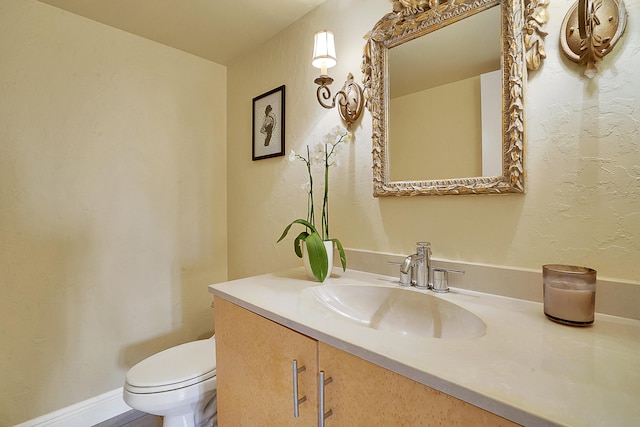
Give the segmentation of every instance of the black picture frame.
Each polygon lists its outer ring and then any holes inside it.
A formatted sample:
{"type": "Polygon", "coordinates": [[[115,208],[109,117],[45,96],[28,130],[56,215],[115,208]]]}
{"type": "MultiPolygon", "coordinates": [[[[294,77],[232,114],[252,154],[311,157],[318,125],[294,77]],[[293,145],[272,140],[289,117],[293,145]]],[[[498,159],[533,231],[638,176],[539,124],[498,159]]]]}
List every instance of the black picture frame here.
{"type": "Polygon", "coordinates": [[[268,92],[253,98],[252,121],[252,161],[281,156],[285,154],[285,84],[268,92]]]}

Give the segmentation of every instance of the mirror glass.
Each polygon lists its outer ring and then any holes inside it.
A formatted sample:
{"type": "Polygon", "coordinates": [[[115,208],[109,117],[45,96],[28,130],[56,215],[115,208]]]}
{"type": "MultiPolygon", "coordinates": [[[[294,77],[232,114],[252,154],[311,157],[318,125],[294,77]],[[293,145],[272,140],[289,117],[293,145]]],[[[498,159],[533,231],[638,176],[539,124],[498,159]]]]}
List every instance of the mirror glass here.
{"type": "Polygon", "coordinates": [[[501,176],[501,93],[500,7],[494,7],[446,27],[389,49],[388,55],[389,97],[389,173],[391,181],[416,180],[438,180],[462,177],[501,176]]]}
{"type": "Polygon", "coordinates": [[[525,103],[524,94],[527,68],[536,69],[544,56],[543,38],[546,33],[541,28],[546,21],[546,2],[527,0],[460,0],[453,2],[417,0],[410,2],[392,1],[393,11],[383,16],[367,35],[362,67],[366,104],[372,116],[373,172],[374,196],[392,196],[524,193],[525,103]]]}

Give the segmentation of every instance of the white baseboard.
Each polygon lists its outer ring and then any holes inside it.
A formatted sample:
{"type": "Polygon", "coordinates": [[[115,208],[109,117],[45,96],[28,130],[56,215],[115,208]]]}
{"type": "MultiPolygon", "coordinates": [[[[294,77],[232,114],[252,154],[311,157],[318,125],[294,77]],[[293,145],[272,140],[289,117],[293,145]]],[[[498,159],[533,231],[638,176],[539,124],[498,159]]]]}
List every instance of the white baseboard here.
{"type": "Polygon", "coordinates": [[[92,426],[131,410],[131,409],[124,401],[122,395],[123,390],[120,388],[56,411],[25,422],[14,427],[85,427],[92,426]]]}

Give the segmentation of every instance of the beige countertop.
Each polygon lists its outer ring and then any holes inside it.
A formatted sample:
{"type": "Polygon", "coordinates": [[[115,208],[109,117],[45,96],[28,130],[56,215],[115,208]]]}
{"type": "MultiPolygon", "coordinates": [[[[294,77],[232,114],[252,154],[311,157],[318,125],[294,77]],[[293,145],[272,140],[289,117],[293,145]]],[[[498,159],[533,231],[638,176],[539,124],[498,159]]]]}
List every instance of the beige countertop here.
{"type": "MultiPolygon", "coordinates": [[[[390,331],[382,331],[355,324],[324,310],[316,309],[303,295],[303,289],[321,285],[306,278],[303,268],[210,285],[210,292],[280,324],[511,420],[526,426],[558,425],[581,426],[640,426],[640,321],[598,314],[594,324],[588,327],[572,327],[551,322],[544,316],[542,304],[470,291],[454,289],[446,294],[402,288],[410,292],[426,292],[461,306],[480,317],[487,325],[486,334],[481,337],[465,339],[443,339],[406,336],[390,331]]],[[[397,286],[395,278],[350,270],[344,272],[334,269],[334,273],[324,284],[397,286]]]]}

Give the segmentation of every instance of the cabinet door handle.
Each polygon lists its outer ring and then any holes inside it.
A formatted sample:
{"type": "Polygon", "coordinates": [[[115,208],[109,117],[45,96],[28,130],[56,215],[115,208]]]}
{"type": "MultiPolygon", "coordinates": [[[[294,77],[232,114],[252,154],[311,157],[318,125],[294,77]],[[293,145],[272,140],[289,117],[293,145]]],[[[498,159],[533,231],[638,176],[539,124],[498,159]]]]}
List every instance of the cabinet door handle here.
{"type": "Polygon", "coordinates": [[[332,408],[325,412],[325,394],[324,390],[325,386],[333,381],[332,377],[325,379],[325,372],[320,370],[319,377],[319,427],[325,427],[324,420],[329,417],[333,414],[332,408]]]}
{"type": "Polygon", "coordinates": [[[307,397],[305,396],[298,398],[298,374],[306,370],[305,366],[298,368],[297,360],[293,360],[292,364],[293,368],[293,394],[294,416],[296,419],[299,415],[299,405],[307,400],[307,397]]]}

